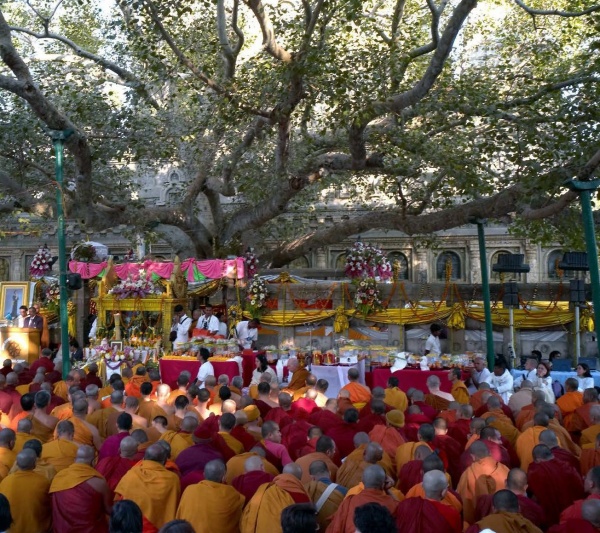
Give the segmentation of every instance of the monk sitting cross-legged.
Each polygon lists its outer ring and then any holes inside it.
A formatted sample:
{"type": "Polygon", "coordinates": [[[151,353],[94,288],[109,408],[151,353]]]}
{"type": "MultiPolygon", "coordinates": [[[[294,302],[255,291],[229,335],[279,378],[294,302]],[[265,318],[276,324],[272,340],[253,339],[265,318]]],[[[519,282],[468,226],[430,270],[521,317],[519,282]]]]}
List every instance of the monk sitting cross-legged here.
{"type": "Polygon", "coordinates": [[[286,388],[287,390],[292,391],[292,395],[296,391],[304,387],[306,380],[309,375],[308,369],[301,367],[297,358],[290,358],[288,361],[288,369],[291,375],[288,386],[286,388]]]}
{"type": "Polygon", "coordinates": [[[434,452],[426,445],[420,445],[415,450],[414,455],[414,459],[403,465],[398,474],[398,487],[403,494],[405,495],[417,484],[421,483],[423,475],[423,460],[434,452]]]}
{"type": "Polygon", "coordinates": [[[332,519],[325,533],[354,533],[356,530],[353,520],[356,508],[369,503],[378,503],[386,507],[391,514],[395,515],[398,505],[398,501],[386,493],[386,475],[384,470],[378,465],[371,465],[364,470],[362,481],[364,488],[360,493],[346,498],[339,507],[332,519]]]}
{"type": "Polygon", "coordinates": [[[42,458],[54,466],[58,473],[72,464],[76,457],[78,446],[73,442],[74,432],[74,427],[71,421],[62,421],[58,423],[56,430],[57,434],[57,439],[42,445],[42,458]]]}
{"type": "Polygon", "coordinates": [[[584,448],[593,448],[595,441],[597,435],[600,434],[600,405],[595,405],[590,408],[589,413],[590,420],[592,423],[590,426],[581,432],[580,445],[584,448]]]}
{"type": "Polygon", "coordinates": [[[397,410],[391,410],[386,415],[386,425],[375,425],[369,433],[370,441],[379,443],[387,454],[395,458],[395,452],[399,446],[407,442],[402,429],[405,424],[404,412],[397,410]]]}
{"type": "Polygon", "coordinates": [[[415,531],[434,531],[438,533],[462,533],[462,520],[459,512],[451,506],[445,505],[442,501],[448,490],[448,481],[444,473],[438,470],[433,470],[426,473],[423,478],[423,487],[426,498],[409,498],[400,503],[397,510],[397,521],[398,533],[411,533],[415,531]]]}
{"type": "Polygon", "coordinates": [[[583,394],[578,391],[578,381],[574,378],[568,378],[565,382],[565,394],[556,400],[556,403],[560,409],[563,419],[563,424],[567,431],[573,431],[573,427],[571,422],[575,411],[580,407],[583,406],[583,394]]]}
{"type": "Polygon", "coordinates": [[[385,390],[384,402],[391,408],[403,412],[408,408],[408,399],[406,393],[399,388],[399,381],[397,377],[391,376],[388,379],[387,386],[385,390]]]}
{"type": "Polygon", "coordinates": [[[95,456],[95,450],[88,446],[81,446],[78,451],[75,463],[60,472],[53,480],[49,491],[51,495],[53,527],[55,531],[101,533],[108,533],[106,516],[110,513],[112,506],[112,493],[109,489],[107,483],[101,474],[91,466],[95,456]]]}
{"type": "Polygon", "coordinates": [[[572,434],[579,436],[580,432],[592,425],[593,423],[590,416],[590,410],[594,405],[599,405],[598,398],[598,391],[594,388],[590,388],[583,391],[583,405],[577,408],[574,412],[570,422],[572,434]]]}
{"type": "Polygon", "coordinates": [[[441,383],[439,377],[432,375],[427,378],[426,384],[429,390],[429,393],[425,395],[425,403],[429,405],[437,411],[446,410],[451,401],[452,403],[456,399],[449,393],[440,390],[441,383]]]}
{"type": "MultiPolygon", "coordinates": [[[[28,449],[33,450],[36,454],[36,465],[34,469],[34,472],[44,477],[50,481],[52,481],[57,472],[53,465],[44,459],[41,458],[42,450],[42,443],[36,439],[29,439],[24,445],[23,449],[28,449]]],[[[15,463],[9,473],[14,473],[19,469],[16,463],[15,463]]]]}
{"type": "Polygon", "coordinates": [[[452,368],[448,374],[448,378],[452,384],[451,394],[456,401],[460,404],[469,404],[470,396],[467,388],[464,382],[461,380],[462,376],[462,372],[460,368],[452,368]]]}
{"type": "Polygon", "coordinates": [[[560,447],[558,438],[555,432],[550,429],[548,429],[539,434],[539,443],[548,446],[557,460],[564,462],[579,472],[580,470],[580,461],[575,455],[568,450],[560,447]]]}
{"type": "Polygon", "coordinates": [[[359,383],[359,379],[360,375],[358,370],[355,368],[350,368],[347,375],[350,382],[341,389],[346,390],[350,393],[350,400],[356,408],[360,409],[371,400],[371,393],[368,387],[359,383]]]}
{"type": "Polygon", "coordinates": [[[316,441],[316,449],[314,453],[310,453],[296,460],[296,464],[302,469],[302,482],[305,484],[309,482],[311,478],[308,470],[313,461],[322,461],[326,463],[332,480],[336,482],[336,476],[339,469],[332,459],[335,455],[336,450],[335,443],[331,437],[324,435],[316,441]]]}
{"type": "Polygon", "coordinates": [[[565,523],[554,526],[548,530],[548,533],[597,533],[600,529],[600,500],[594,499],[589,499],[584,501],[581,507],[581,518],[568,519],[565,523]]]}
{"type": "Polygon", "coordinates": [[[355,461],[347,458],[338,471],[336,480],[341,485],[349,489],[353,488],[361,482],[364,470],[372,465],[378,464],[383,458],[383,449],[379,444],[370,442],[366,447],[361,461],[355,461]]]}
{"type": "Polygon", "coordinates": [[[585,499],[575,501],[574,503],[563,511],[560,516],[560,523],[562,524],[569,521],[569,520],[582,519],[582,509],[584,501],[595,500],[600,501],[600,467],[595,467],[589,471],[585,477],[584,484],[584,489],[590,495],[585,499]]]}
{"type": "Polygon", "coordinates": [[[306,490],[311,500],[315,505],[320,502],[320,506],[317,510],[317,518],[320,529],[325,530],[329,524],[333,516],[343,501],[347,492],[346,488],[338,484],[333,483],[327,466],[325,462],[317,460],[312,462],[309,467],[311,481],[305,485],[306,490]],[[324,501],[320,501],[325,491],[329,491],[324,501]],[[334,486],[333,490],[328,488],[332,485],[334,486]]]}
{"type": "Polygon", "coordinates": [[[121,440],[119,447],[121,453],[117,456],[108,456],[103,459],[99,460],[96,466],[96,470],[103,475],[107,482],[112,493],[123,476],[137,463],[135,456],[137,452],[138,442],[133,438],[128,436],[121,440]]]}
{"type": "Polygon", "coordinates": [[[219,459],[208,462],[204,470],[204,480],[185,489],[177,510],[177,519],[186,520],[193,524],[196,533],[211,533],[215,531],[226,533],[239,533],[239,523],[245,499],[235,488],[224,484],[226,469],[225,464],[219,459]]]}
{"type": "Polygon", "coordinates": [[[264,459],[260,455],[250,454],[243,454],[247,457],[244,463],[244,473],[236,476],[232,478],[231,485],[244,497],[246,502],[250,501],[260,486],[266,483],[270,483],[278,473],[273,474],[265,471],[264,459]]]}
{"type": "Polygon", "coordinates": [[[519,501],[517,497],[512,491],[504,489],[495,493],[493,497],[493,513],[474,524],[467,531],[467,533],[478,533],[484,530],[490,530],[505,533],[542,533],[542,530],[537,527],[520,513],[519,501]]]}
{"type": "Polygon", "coordinates": [[[582,475],[586,475],[592,468],[596,466],[600,466],[600,434],[597,434],[595,441],[595,447],[583,449],[581,454],[580,461],[580,466],[582,475]]]}
{"type": "Polygon", "coordinates": [[[414,454],[417,448],[421,445],[426,445],[433,451],[432,445],[431,444],[435,436],[435,431],[433,425],[429,424],[424,424],[420,426],[417,434],[418,442],[410,442],[403,444],[397,449],[395,458],[396,470],[399,474],[401,468],[407,463],[415,458],[414,454]]]}

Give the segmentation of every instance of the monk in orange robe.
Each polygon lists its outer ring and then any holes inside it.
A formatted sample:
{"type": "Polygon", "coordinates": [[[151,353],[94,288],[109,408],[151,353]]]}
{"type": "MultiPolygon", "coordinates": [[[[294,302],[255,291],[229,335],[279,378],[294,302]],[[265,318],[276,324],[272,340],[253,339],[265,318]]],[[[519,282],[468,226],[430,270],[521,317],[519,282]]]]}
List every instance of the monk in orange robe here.
{"type": "MultiPolygon", "coordinates": [[[[316,504],[332,482],[326,464],[321,461],[314,461],[310,467],[311,481],[304,486],[313,504],[316,504]]],[[[317,520],[320,530],[325,531],[331,521],[331,519],[342,503],[344,499],[344,494],[343,489],[336,487],[329,495],[321,507],[317,514],[317,520]]]]}
{"type": "Polygon", "coordinates": [[[4,494],[10,503],[10,510],[13,520],[10,529],[11,533],[22,533],[45,532],[49,530],[51,523],[51,504],[49,495],[50,481],[46,478],[34,472],[36,457],[34,450],[26,449],[18,453],[16,462],[19,469],[16,473],[10,474],[0,482],[0,493],[4,494]]]}
{"type": "Polygon", "coordinates": [[[501,403],[498,397],[492,396],[488,398],[487,403],[488,411],[481,416],[482,419],[489,420],[486,424],[498,430],[505,439],[514,447],[520,434],[510,419],[501,408],[501,403]]]}
{"type": "Polygon", "coordinates": [[[580,445],[585,448],[593,448],[595,445],[596,436],[600,434],[600,405],[594,405],[589,411],[592,424],[587,428],[581,432],[580,445]]]}
{"type": "Polygon", "coordinates": [[[88,422],[86,420],[88,405],[87,401],[83,399],[79,399],[74,402],[73,407],[73,416],[68,420],[72,422],[75,431],[73,439],[75,443],[82,445],[88,445],[100,450],[102,443],[102,439],[97,428],[88,422]]]}
{"type": "Polygon", "coordinates": [[[574,378],[568,378],[565,382],[565,394],[556,400],[556,403],[560,409],[563,419],[563,424],[567,431],[572,431],[571,421],[574,413],[579,407],[583,406],[583,394],[578,391],[578,381],[574,378]]]}
{"type": "Polygon", "coordinates": [[[145,366],[138,366],[135,374],[129,381],[125,387],[125,391],[127,396],[132,396],[137,398],[141,398],[141,392],[140,388],[143,383],[148,382],[148,378],[145,366]]]}
{"type": "Polygon", "coordinates": [[[386,453],[395,459],[395,454],[398,447],[407,442],[403,435],[399,432],[404,425],[404,412],[397,410],[391,410],[386,415],[386,426],[377,423],[369,433],[369,437],[372,441],[380,444],[386,453]]]}
{"type": "Polygon", "coordinates": [[[0,464],[4,467],[2,470],[6,469],[6,474],[11,469],[16,459],[16,455],[13,450],[16,438],[15,432],[12,429],[7,428],[0,430],[0,464]]]}
{"type": "Polygon", "coordinates": [[[26,393],[21,396],[20,401],[20,406],[21,408],[18,413],[12,416],[9,424],[9,428],[16,432],[18,422],[22,419],[27,418],[31,418],[33,413],[34,403],[34,394],[26,393]]]}
{"type": "Polygon", "coordinates": [[[379,444],[371,442],[366,447],[361,461],[356,461],[349,457],[344,462],[337,473],[337,483],[349,489],[353,488],[362,481],[364,470],[370,466],[375,465],[383,459],[383,449],[379,444]]]}
{"type": "Polygon", "coordinates": [[[478,533],[483,530],[488,529],[499,532],[508,533],[542,533],[542,530],[527,519],[520,512],[519,501],[516,495],[508,489],[497,491],[493,498],[493,508],[495,512],[487,516],[469,528],[466,533],[478,533]]]}
{"type": "Polygon", "coordinates": [[[305,387],[305,383],[310,373],[306,368],[300,366],[298,359],[294,358],[290,358],[288,361],[288,369],[292,376],[290,381],[286,389],[292,391],[296,391],[304,387],[305,387]]]}
{"type": "Polygon", "coordinates": [[[460,368],[454,368],[449,371],[449,378],[452,384],[451,393],[454,398],[458,403],[462,405],[469,404],[470,396],[467,388],[465,384],[461,379],[462,375],[462,372],[460,368]]]}
{"type": "Polygon", "coordinates": [[[17,453],[21,451],[25,442],[35,437],[31,435],[32,423],[30,419],[26,418],[19,422],[16,433],[15,438],[15,443],[13,448],[13,452],[17,453]]]}
{"type": "Polygon", "coordinates": [[[49,491],[51,495],[53,525],[54,531],[85,531],[91,533],[104,533],[108,532],[107,517],[112,507],[112,493],[109,489],[107,483],[101,474],[91,466],[95,456],[95,450],[88,446],[80,446],[75,463],[60,472],[53,480],[49,491]]]}
{"type": "Polygon", "coordinates": [[[581,473],[584,477],[593,467],[600,466],[600,434],[597,434],[595,442],[595,446],[593,449],[589,448],[584,448],[581,453],[580,462],[581,473]]]}
{"type": "Polygon", "coordinates": [[[299,458],[294,462],[302,469],[302,483],[306,484],[310,482],[311,478],[309,471],[310,464],[315,461],[322,461],[327,465],[330,478],[335,482],[338,470],[338,466],[333,462],[332,458],[335,454],[335,444],[332,438],[324,435],[317,440],[316,447],[316,451],[299,458]]]}
{"type": "Polygon", "coordinates": [[[32,424],[32,435],[43,443],[45,443],[53,439],[54,431],[59,421],[57,417],[47,414],[47,408],[51,400],[51,395],[46,391],[40,391],[35,394],[35,403],[31,418],[32,424]]]}
{"type": "Polygon", "coordinates": [[[485,382],[479,384],[478,390],[470,396],[469,403],[473,407],[473,411],[476,411],[482,407],[487,401],[490,395],[496,396],[500,398],[500,396],[491,390],[490,385],[485,382]]]}
{"type": "Polygon", "coordinates": [[[371,399],[371,393],[369,388],[359,383],[359,371],[355,368],[350,368],[348,371],[348,377],[349,383],[341,389],[348,391],[350,395],[350,401],[358,408],[364,407],[371,399]]]}
{"type": "Polygon", "coordinates": [[[408,408],[408,399],[406,393],[399,388],[399,379],[391,375],[388,379],[387,386],[385,390],[384,402],[393,409],[403,412],[408,408]]]}
{"type": "Polygon", "coordinates": [[[593,424],[590,414],[591,408],[596,405],[600,405],[598,401],[598,391],[594,388],[584,390],[583,395],[583,405],[576,409],[574,412],[570,422],[571,427],[570,431],[573,433],[579,433],[588,427],[593,424]]]}
{"type": "Polygon", "coordinates": [[[145,526],[144,530],[160,529],[163,525],[175,518],[179,502],[181,489],[178,475],[168,470],[164,466],[167,460],[167,452],[160,444],[153,444],[147,449],[143,460],[125,474],[115,489],[116,497],[133,500],[141,509],[145,526]]]}
{"type": "Polygon", "coordinates": [[[196,484],[188,486],[183,493],[176,515],[177,519],[186,520],[194,525],[196,533],[211,533],[215,531],[226,533],[238,533],[240,520],[245,498],[234,488],[224,484],[226,468],[224,463],[217,459],[207,463],[204,470],[204,480],[196,484]]]}
{"type": "Polygon", "coordinates": [[[69,421],[61,421],[57,426],[57,439],[42,445],[42,458],[54,466],[58,473],[72,464],[76,457],[78,446],[73,442],[74,430],[73,424],[69,421]]]}
{"type": "Polygon", "coordinates": [[[532,450],[539,442],[539,436],[544,430],[548,429],[549,420],[546,414],[542,413],[537,413],[534,418],[534,426],[531,427],[524,430],[517,440],[515,449],[520,461],[520,468],[526,472],[527,472],[529,465],[533,460],[532,455],[532,450]]]}
{"type": "Polygon", "coordinates": [[[433,426],[430,424],[422,424],[417,432],[418,442],[408,442],[402,445],[397,449],[395,458],[396,470],[399,474],[401,468],[408,462],[415,459],[415,453],[418,447],[422,445],[426,445],[433,451],[430,443],[435,438],[435,432],[433,426]]]}
{"type": "Polygon", "coordinates": [[[464,471],[457,485],[457,491],[461,496],[463,503],[464,519],[470,524],[475,523],[475,508],[478,497],[488,494],[494,494],[496,491],[504,488],[509,469],[503,464],[498,462],[491,457],[489,450],[485,444],[480,441],[476,441],[470,446],[469,450],[473,460],[473,464],[464,471]]]}
{"type": "Polygon", "coordinates": [[[356,529],[354,525],[354,512],[356,508],[369,503],[377,503],[387,508],[392,515],[394,515],[398,506],[398,501],[386,493],[384,489],[386,486],[386,475],[384,470],[379,465],[372,465],[364,470],[362,482],[365,488],[359,494],[346,497],[333,516],[330,524],[325,533],[354,533],[356,529]]]}

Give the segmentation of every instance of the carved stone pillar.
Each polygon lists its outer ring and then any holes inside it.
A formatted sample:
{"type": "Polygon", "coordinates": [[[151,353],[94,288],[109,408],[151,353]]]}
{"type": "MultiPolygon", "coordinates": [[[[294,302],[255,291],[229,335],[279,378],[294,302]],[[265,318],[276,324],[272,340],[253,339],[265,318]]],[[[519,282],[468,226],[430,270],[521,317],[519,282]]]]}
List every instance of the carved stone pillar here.
{"type": "Polygon", "coordinates": [[[327,252],[324,248],[319,248],[316,253],[316,268],[319,268],[324,269],[328,268],[327,261],[327,252]]]}
{"type": "MultiPolygon", "coordinates": [[[[464,266],[467,270],[467,274],[466,278],[468,282],[475,284],[482,284],[481,268],[480,253],[479,243],[475,241],[469,243],[469,253],[468,258],[469,264],[464,266]]],[[[487,269],[490,271],[490,268],[487,269]]]]}
{"type": "Polygon", "coordinates": [[[525,263],[530,265],[530,272],[526,275],[527,283],[536,283],[540,281],[540,266],[538,260],[538,245],[530,242],[526,240],[525,263]]]}
{"type": "Polygon", "coordinates": [[[416,283],[427,283],[429,277],[428,250],[420,248],[416,249],[416,283]]]}

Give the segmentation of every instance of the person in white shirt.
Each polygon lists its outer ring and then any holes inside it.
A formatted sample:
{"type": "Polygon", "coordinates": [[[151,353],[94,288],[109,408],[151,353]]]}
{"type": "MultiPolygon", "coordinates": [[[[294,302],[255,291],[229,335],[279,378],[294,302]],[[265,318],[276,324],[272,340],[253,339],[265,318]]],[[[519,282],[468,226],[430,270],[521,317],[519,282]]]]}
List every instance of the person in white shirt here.
{"type": "Polygon", "coordinates": [[[503,402],[507,405],[513,390],[513,378],[510,372],[506,367],[506,364],[501,360],[496,360],[493,371],[486,381],[490,386],[491,389],[502,397],[503,402]]]}
{"type": "Polygon", "coordinates": [[[22,328],[26,327],[25,326],[25,321],[27,317],[28,311],[28,307],[23,305],[19,307],[19,314],[16,319],[17,321],[17,327],[22,328]]]}
{"type": "Polygon", "coordinates": [[[236,334],[239,346],[242,350],[247,349],[255,349],[258,335],[258,328],[260,324],[259,319],[255,318],[248,321],[242,321],[237,324],[236,329],[236,334]]]}
{"type": "Polygon", "coordinates": [[[219,321],[216,316],[213,315],[213,307],[209,304],[207,304],[204,309],[204,313],[202,317],[198,320],[197,327],[201,329],[208,330],[212,334],[218,333],[219,329],[219,321]]]}
{"type": "Polygon", "coordinates": [[[261,354],[257,356],[255,361],[257,366],[253,372],[252,379],[250,385],[258,385],[261,381],[261,377],[265,374],[270,374],[271,378],[270,383],[277,383],[277,377],[275,372],[268,364],[267,357],[261,354]]]}
{"type": "Polygon", "coordinates": [[[526,360],[525,366],[525,370],[518,377],[514,379],[514,386],[515,390],[521,387],[521,383],[526,380],[534,383],[537,375],[538,359],[534,357],[530,357],[528,356],[526,360]]]}
{"type": "Polygon", "coordinates": [[[585,363],[579,363],[576,368],[576,372],[577,374],[576,378],[578,382],[578,391],[582,392],[586,389],[596,387],[588,365],[585,363]]]}
{"type": "Polygon", "coordinates": [[[441,354],[441,347],[439,337],[441,333],[442,329],[438,324],[431,324],[430,329],[430,335],[426,341],[424,351],[425,355],[432,353],[441,354]]]}
{"type": "Polygon", "coordinates": [[[227,320],[226,316],[224,312],[219,312],[216,316],[219,322],[219,329],[218,334],[223,337],[228,338],[228,327],[227,320]]]}
{"type": "Polygon", "coordinates": [[[554,404],[556,398],[552,386],[552,379],[550,376],[550,364],[542,361],[537,366],[537,375],[532,381],[535,389],[543,391],[545,396],[545,400],[547,403],[554,404]]]}
{"type": "Polygon", "coordinates": [[[209,359],[211,354],[208,349],[204,348],[200,348],[199,357],[201,364],[197,376],[197,381],[196,383],[200,389],[205,388],[205,384],[207,376],[214,376],[214,368],[209,359]]]}
{"type": "Polygon", "coordinates": [[[479,356],[474,358],[473,365],[474,367],[471,371],[471,384],[469,387],[469,392],[472,394],[478,390],[480,383],[485,382],[491,373],[487,368],[486,364],[486,360],[482,357],[479,356]]]}
{"type": "MultiPolygon", "coordinates": [[[[175,338],[171,341],[175,344],[186,344],[189,340],[189,331],[192,321],[192,319],[186,315],[182,305],[179,304],[174,307],[174,323],[170,332],[175,333],[175,338]]],[[[174,338],[172,334],[170,338],[174,338]]]]}

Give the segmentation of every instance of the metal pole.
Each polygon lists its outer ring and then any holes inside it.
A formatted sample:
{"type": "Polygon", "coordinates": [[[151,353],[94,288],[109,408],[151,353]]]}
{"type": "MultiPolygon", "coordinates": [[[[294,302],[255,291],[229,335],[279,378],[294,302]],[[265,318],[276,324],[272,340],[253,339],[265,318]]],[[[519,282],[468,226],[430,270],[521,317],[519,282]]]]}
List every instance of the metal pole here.
{"type": "Polygon", "coordinates": [[[488,368],[492,369],[494,367],[495,357],[491,311],[491,303],[488,268],[486,254],[484,227],[486,220],[478,218],[473,220],[477,224],[478,234],[482,284],[482,288],[485,320],[487,359],[488,368]]]}
{"type": "Polygon", "coordinates": [[[73,132],[71,129],[67,131],[51,131],[50,135],[52,139],[55,151],[55,168],[57,185],[56,190],[57,212],[57,219],[58,225],[57,229],[59,265],[60,311],[61,343],[62,369],[63,379],[65,379],[70,370],[70,359],[68,325],[68,316],[67,303],[68,295],[66,283],[67,266],[66,255],[65,232],[65,227],[63,205],[63,151],[64,141],[68,139],[73,132]]]}
{"type": "MultiPolygon", "coordinates": [[[[515,348],[514,325],[514,310],[511,305],[509,308],[509,324],[510,346],[509,351],[511,352],[509,355],[511,359],[516,357],[515,352],[515,348]]],[[[513,363],[511,360],[511,364],[513,363]]]]}
{"type": "Polygon", "coordinates": [[[574,362],[576,367],[579,360],[581,354],[580,337],[580,312],[579,303],[575,303],[574,309],[575,319],[575,353],[576,357],[574,362]]]}
{"type": "Polygon", "coordinates": [[[600,274],[598,260],[598,252],[595,233],[594,222],[591,200],[591,195],[600,185],[600,180],[584,181],[568,180],[565,184],[568,188],[579,193],[582,210],[582,214],[585,236],[587,254],[592,290],[592,296],[594,311],[594,322],[596,337],[596,341],[598,344],[598,353],[600,356],[600,338],[599,334],[600,322],[600,274]]]}

